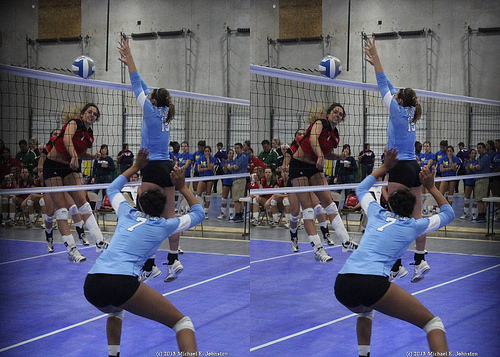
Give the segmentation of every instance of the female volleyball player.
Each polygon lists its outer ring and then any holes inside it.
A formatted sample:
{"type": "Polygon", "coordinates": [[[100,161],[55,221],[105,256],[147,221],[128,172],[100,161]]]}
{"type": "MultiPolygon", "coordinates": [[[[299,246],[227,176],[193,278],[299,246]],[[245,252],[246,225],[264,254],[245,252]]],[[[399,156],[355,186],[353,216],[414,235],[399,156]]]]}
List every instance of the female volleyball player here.
{"type": "MultiPolygon", "coordinates": [[[[390,114],[387,131],[388,137],[387,148],[397,148],[399,162],[389,173],[388,190],[389,194],[401,188],[408,188],[416,198],[416,202],[413,208],[412,218],[418,219],[422,217],[421,206],[421,183],[419,179],[420,167],[415,158],[415,151],[416,123],[421,116],[422,110],[414,90],[410,88],[401,89],[396,91],[385,74],[375,44],[375,37],[371,40],[367,36],[364,47],[366,56],[366,61],[373,65],[375,69],[377,82],[385,105],[389,108],[390,114]]],[[[422,280],[430,268],[424,258],[425,250],[426,234],[416,238],[416,248],[414,256],[414,274],[410,281],[415,282],[422,280]]],[[[393,268],[392,278],[402,278],[408,274],[407,270],[403,267],[399,258],[393,268]]]]}
{"type": "MultiPolygon", "coordinates": [[[[218,162],[211,154],[212,150],[210,146],[206,146],[204,149],[203,155],[196,161],[196,165],[198,169],[199,176],[202,177],[214,176],[214,165],[218,162]]],[[[196,194],[204,202],[204,206],[205,218],[208,219],[208,214],[210,203],[213,181],[207,181],[198,182],[196,194]]]]}
{"type": "MultiPolygon", "coordinates": [[[[334,153],[333,149],[337,147],[340,140],[339,133],[336,126],[344,120],[345,114],[343,106],[338,103],[334,103],[327,109],[325,118],[312,121],[305,134],[298,142],[298,147],[290,161],[289,168],[289,179],[293,186],[305,186],[328,185],[323,170],[326,159],[337,159],[343,156],[334,153]]],[[[305,229],[315,253],[315,259],[323,263],[331,261],[332,257],[327,254],[322,245],[314,224],[314,214],[313,203],[310,193],[298,192],[297,195],[303,210],[303,217],[305,229]]],[[[319,191],[315,193],[318,197],[329,218],[336,233],[341,239],[344,245],[352,245],[348,234],[338,213],[337,206],[333,201],[329,191],[319,191]]]]}
{"type": "MultiPolygon", "coordinates": [[[[91,127],[99,119],[100,113],[98,107],[92,103],[88,103],[81,110],[77,119],[70,118],[60,131],[59,135],[53,141],[53,149],[48,153],[43,165],[43,176],[47,187],[54,187],[66,185],[81,185],[82,183],[79,173],[80,166],[79,159],[97,159],[100,154],[87,154],[87,149],[91,147],[94,141],[93,133],[91,127]]],[[[69,260],[76,263],[82,262],[86,259],[78,250],[68,224],[68,211],[64,192],[51,192],[50,196],[54,204],[56,218],[63,242],[67,248],[69,260]]],[[[90,205],[87,201],[85,191],[72,191],[68,193],[75,202],[89,232],[96,243],[96,250],[99,252],[107,248],[109,243],[105,241],[94,216],[90,205]]]]}
{"type": "Polygon", "coordinates": [[[171,181],[191,206],[191,213],[178,218],[164,219],[163,214],[167,197],[157,188],[142,190],[137,200],[138,209],[133,208],[120,192],[131,176],[148,165],[148,149],[141,149],[136,157],[136,162],[110,185],[107,192],[118,218],[117,226],[110,246],[98,259],[88,274],[84,286],[84,293],[88,301],[101,311],[108,314],[107,325],[107,333],[109,356],[119,356],[122,321],[125,310],[161,323],[173,329],[176,333],[179,351],[193,353],[197,351],[193,325],[190,319],[182,314],[172,303],[155,290],[138,280],[143,264],[167,237],[190,228],[200,223],[204,218],[203,208],[197,202],[194,196],[185,185],[184,171],[175,166],[171,172],[171,181]]]}
{"type": "MultiPolygon", "coordinates": [[[[163,215],[164,218],[175,218],[175,189],[170,179],[170,173],[173,167],[169,154],[170,132],[170,123],[175,113],[175,109],[168,91],[164,88],[158,88],[150,91],[140,76],[136,67],[129,44],[129,39],[122,36],[118,49],[121,56],[119,60],[128,67],[131,82],[137,101],[143,112],[143,120],[141,130],[141,148],[147,148],[150,153],[150,163],[141,171],[143,178],[139,192],[155,188],[160,190],[168,197],[163,215]]],[[[168,272],[164,282],[170,282],[176,279],[184,268],[178,259],[178,252],[180,234],[175,234],[168,239],[170,248],[167,258],[168,262],[168,272]]],[[[162,272],[155,264],[155,255],[146,261],[140,280],[145,280],[159,276],[162,272]]]]}
{"type": "MultiPolygon", "coordinates": [[[[457,172],[459,167],[461,163],[460,159],[454,155],[454,150],[453,146],[448,146],[446,152],[446,156],[445,156],[439,160],[438,164],[440,167],[442,177],[457,176],[457,172]]],[[[442,181],[440,187],[439,186],[440,191],[443,195],[448,194],[448,201],[451,205],[453,201],[453,197],[455,190],[455,186],[457,183],[457,181],[442,181]]]]}
{"type": "Polygon", "coordinates": [[[393,263],[406,251],[413,240],[425,233],[434,231],[451,222],[454,218],[453,209],[435,186],[433,176],[426,167],[419,174],[420,180],[436,200],[441,209],[440,213],[429,218],[409,218],[413,215],[416,198],[409,188],[403,187],[396,190],[389,196],[388,203],[389,210],[383,209],[376,201],[369,192],[370,187],[388,171],[397,166],[397,150],[391,149],[386,152],[385,163],[357,187],[356,193],[363,209],[368,218],[366,229],[358,249],[349,257],[337,277],[335,285],[335,295],[339,302],[358,315],[356,328],[358,340],[359,356],[369,356],[372,322],[375,310],[411,323],[422,329],[426,332],[430,350],[434,352],[448,352],[444,326],[441,320],[435,316],[415,297],[388,279],[393,263]]]}
{"type": "MultiPolygon", "coordinates": [[[[233,193],[232,195],[233,178],[227,178],[222,180],[222,197],[221,214],[216,218],[221,219],[226,219],[227,217],[226,213],[227,207],[227,201],[229,196],[231,196],[229,211],[229,215],[228,220],[232,220],[235,214],[235,209],[234,204],[232,201],[233,193]]],[[[227,159],[222,158],[223,167],[223,171],[224,175],[231,174],[230,168],[234,163],[234,150],[230,148],[227,152],[227,159]]]]}

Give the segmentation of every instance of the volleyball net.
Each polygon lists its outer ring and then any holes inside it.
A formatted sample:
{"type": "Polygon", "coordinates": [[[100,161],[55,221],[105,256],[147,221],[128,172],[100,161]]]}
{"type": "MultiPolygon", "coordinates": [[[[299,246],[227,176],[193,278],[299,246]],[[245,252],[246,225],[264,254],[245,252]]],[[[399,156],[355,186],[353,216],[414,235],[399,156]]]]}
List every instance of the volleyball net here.
{"type": "MultiPolygon", "coordinates": [[[[91,152],[97,152],[102,144],[107,144],[109,156],[115,159],[125,143],[129,144],[129,148],[135,155],[140,147],[141,135],[142,112],[137,103],[131,85],[94,80],[87,80],[71,76],[31,69],[0,65],[0,110],[2,138],[6,147],[10,148],[12,157],[18,150],[18,141],[36,138],[40,144],[45,144],[49,139],[51,131],[62,127],[61,119],[69,111],[79,110],[87,103],[95,103],[99,108],[101,115],[98,122],[93,125],[95,141],[91,152]]],[[[221,141],[226,149],[233,148],[234,144],[249,139],[250,126],[249,117],[249,100],[222,97],[175,90],[169,90],[175,107],[175,116],[170,126],[170,141],[188,142],[191,154],[197,150],[197,143],[204,140],[212,149],[212,155],[216,154],[216,144],[221,141]]]]}

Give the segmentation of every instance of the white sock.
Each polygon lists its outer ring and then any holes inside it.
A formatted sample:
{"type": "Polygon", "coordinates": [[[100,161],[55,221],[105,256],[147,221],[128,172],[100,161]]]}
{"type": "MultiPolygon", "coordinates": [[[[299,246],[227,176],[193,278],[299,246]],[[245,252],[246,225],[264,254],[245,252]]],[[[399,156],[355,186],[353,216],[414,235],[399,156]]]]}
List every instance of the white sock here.
{"type": "Polygon", "coordinates": [[[276,213],[271,216],[273,216],[273,220],[274,222],[278,222],[279,218],[279,213],[276,213]]]}
{"type": "Polygon", "coordinates": [[[108,345],[108,352],[109,356],[118,356],[118,354],[120,351],[120,345],[108,345]]]}
{"type": "Polygon", "coordinates": [[[75,226],[79,228],[82,228],[84,223],[82,219],[81,221],[77,222],[74,222],[75,226]]]}
{"type": "Polygon", "coordinates": [[[74,242],[74,237],[71,235],[64,236],[63,234],[62,239],[62,240],[66,247],[68,252],[74,247],[76,247],[75,240],[74,242]]]}
{"type": "Polygon", "coordinates": [[[235,216],[235,209],[234,207],[230,207],[229,210],[229,214],[233,216],[235,216]]]}
{"type": "Polygon", "coordinates": [[[35,214],[29,214],[29,218],[30,222],[34,223],[35,221],[35,214]]]}
{"type": "Polygon", "coordinates": [[[258,220],[259,216],[259,212],[253,212],[253,218],[256,220],[258,220]]]}
{"type": "Polygon", "coordinates": [[[321,247],[322,247],[321,241],[319,235],[316,234],[316,235],[311,236],[310,234],[308,237],[308,238],[311,243],[311,244],[315,249],[315,250],[321,247]]]}
{"type": "Polygon", "coordinates": [[[12,220],[15,220],[15,212],[10,212],[9,214],[9,218],[12,220]]]}
{"type": "Polygon", "coordinates": [[[358,350],[359,356],[368,356],[368,354],[370,351],[370,345],[358,345],[358,350]]]}
{"type": "Polygon", "coordinates": [[[340,215],[336,215],[336,216],[331,224],[336,234],[344,243],[351,240],[346,229],[344,226],[341,218],[340,215]]]}
{"type": "Polygon", "coordinates": [[[96,243],[104,240],[102,233],[99,228],[94,216],[95,215],[90,215],[84,224],[87,229],[88,230],[91,237],[93,238],[96,243]]]}
{"type": "Polygon", "coordinates": [[[328,223],[325,219],[325,221],[319,223],[319,226],[324,228],[328,227],[328,223]]]}

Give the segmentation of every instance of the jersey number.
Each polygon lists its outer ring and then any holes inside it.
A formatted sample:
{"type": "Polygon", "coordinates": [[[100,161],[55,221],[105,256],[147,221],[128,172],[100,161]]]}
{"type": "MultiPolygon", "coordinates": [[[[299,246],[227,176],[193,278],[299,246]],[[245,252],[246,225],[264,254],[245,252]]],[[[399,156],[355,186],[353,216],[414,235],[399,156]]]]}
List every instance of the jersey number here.
{"type": "Polygon", "coordinates": [[[382,226],[378,228],[377,227],[377,232],[378,231],[382,232],[385,228],[395,223],[396,223],[397,219],[392,217],[387,217],[386,220],[387,223],[382,226]]]}
{"type": "Polygon", "coordinates": [[[126,229],[129,231],[132,231],[137,227],[147,222],[147,218],[141,217],[137,217],[136,219],[139,223],[136,224],[126,229]]]}
{"type": "Polygon", "coordinates": [[[408,132],[413,132],[411,131],[415,132],[416,130],[416,126],[414,122],[413,124],[411,120],[408,120],[408,132]]]}

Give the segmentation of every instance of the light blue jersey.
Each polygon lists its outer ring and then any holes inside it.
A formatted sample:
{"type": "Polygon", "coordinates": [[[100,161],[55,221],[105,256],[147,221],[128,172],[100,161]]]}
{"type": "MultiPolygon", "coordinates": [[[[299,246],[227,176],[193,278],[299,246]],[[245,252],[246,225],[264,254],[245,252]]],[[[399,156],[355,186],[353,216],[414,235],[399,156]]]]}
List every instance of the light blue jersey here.
{"type": "Polygon", "coordinates": [[[169,112],[169,108],[163,107],[155,107],[147,97],[150,91],[145,83],[140,76],[138,72],[130,73],[130,79],[136,99],[143,112],[143,120],[141,128],[141,148],[147,148],[149,151],[149,160],[170,160],[169,152],[170,132],[169,124],[165,123],[169,112]]]}
{"type": "Polygon", "coordinates": [[[375,176],[371,175],[366,177],[356,190],[362,209],[366,212],[368,219],[367,225],[359,246],[346,261],[339,274],[345,274],[350,273],[371,275],[388,276],[395,261],[403,255],[413,241],[420,235],[436,230],[450,223],[454,218],[454,212],[449,204],[443,205],[439,214],[428,218],[417,219],[401,217],[381,207],[368,191],[376,182],[375,176]]]}
{"type": "Polygon", "coordinates": [[[415,108],[411,107],[401,107],[393,97],[396,91],[387,77],[384,72],[376,73],[377,83],[385,105],[389,108],[390,114],[387,132],[388,136],[387,149],[394,148],[398,150],[397,158],[400,160],[415,160],[415,147],[416,129],[415,125],[412,121],[415,114],[415,108]]]}
{"type": "Polygon", "coordinates": [[[142,212],[137,210],[130,205],[120,191],[128,181],[124,176],[120,175],[111,184],[107,190],[107,194],[118,217],[118,221],[114,235],[108,248],[102,252],[88,274],[95,274],[100,273],[139,276],[143,265],[157,250],[162,242],[171,235],[188,229],[202,222],[205,218],[203,208],[198,204],[192,206],[189,214],[176,218],[164,219],[166,218],[151,217],[142,212]]]}

